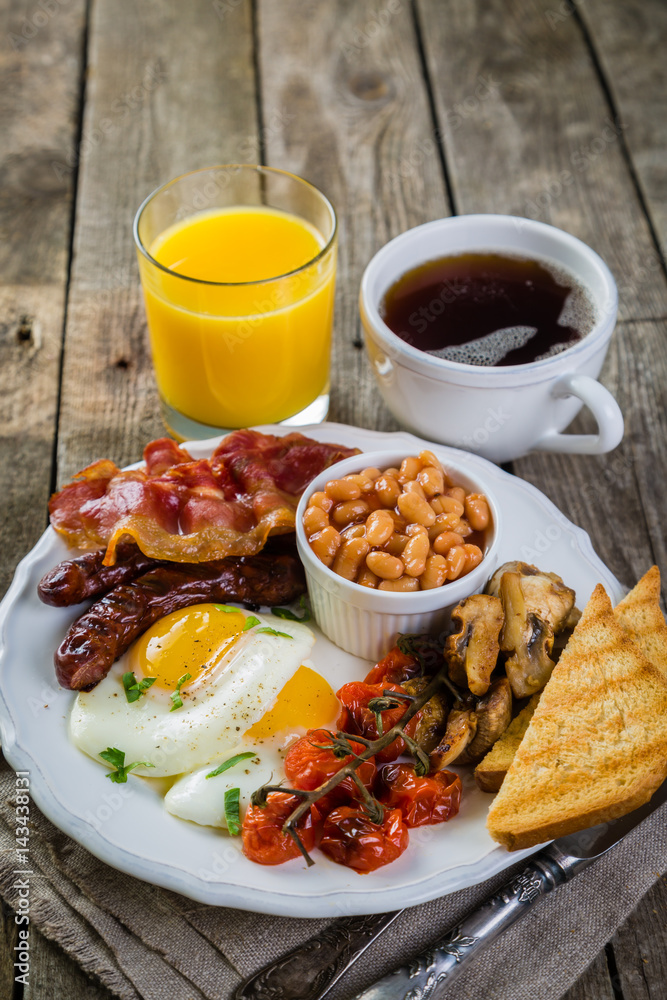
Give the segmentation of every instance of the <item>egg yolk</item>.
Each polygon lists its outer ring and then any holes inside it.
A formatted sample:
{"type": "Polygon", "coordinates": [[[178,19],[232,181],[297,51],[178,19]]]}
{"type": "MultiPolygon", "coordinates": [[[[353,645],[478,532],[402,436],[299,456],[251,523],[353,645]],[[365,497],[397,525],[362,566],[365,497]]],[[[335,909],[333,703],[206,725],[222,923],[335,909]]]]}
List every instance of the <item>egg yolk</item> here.
{"type": "Polygon", "coordinates": [[[315,671],[302,665],[282,688],[273,707],[245,733],[246,737],[261,739],[298,727],[310,729],[328,726],[334,724],[340,705],[332,689],[325,679],[315,671]]]}
{"type": "Polygon", "coordinates": [[[216,666],[238,640],[246,623],[246,615],[240,611],[222,611],[213,604],[204,604],[177,611],[163,617],[144,633],[132,646],[129,654],[133,671],[138,675],[155,678],[154,686],[173,691],[179,679],[186,673],[191,674],[187,685],[196,683],[199,677],[211,668],[216,666]]]}

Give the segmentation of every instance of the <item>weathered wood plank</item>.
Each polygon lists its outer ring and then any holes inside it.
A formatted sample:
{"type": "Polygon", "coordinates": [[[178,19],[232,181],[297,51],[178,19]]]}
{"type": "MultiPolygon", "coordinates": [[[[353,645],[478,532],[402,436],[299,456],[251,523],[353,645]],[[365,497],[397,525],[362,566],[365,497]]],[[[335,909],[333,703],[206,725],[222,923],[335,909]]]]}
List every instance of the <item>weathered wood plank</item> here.
{"type": "Polygon", "coordinates": [[[375,251],[397,233],[427,220],[449,214],[449,210],[409,5],[401,0],[390,0],[380,8],[371,2],[296,0],[260,0],[258,7],[259,47],[267,163],[295,171],[321,187],[334,203],[340,221],[340,246],[334,339],[331,419],[385,429],[395,426],[380,400],[360,343],[357,297],[362,271],[375,251]]]}
{"type": "MultiPolygon", "coordinates": [[[[131,14],[129,4],[108,5],[98,0],[91,46],[91,102],[81,163],[89,186],[81,196],[64,405],[61,479],[92,457],[109,452],[120,461],[132,460],[150,434],[161,431],[143,332],[143,315],[134,268],[129,224],[136,205],[153,185],[181,170],[225,159],[257,159],[257,136],[249,72],[249,10],[232,0],[196,5],[187,27],[225,35],[224,68],[212,68],[201,55],[208,45],[189,47],[175,4],[146,3],[131,14]],[[202,91],[212,83],[219,95],[229,72],[237,72],[241,96],[231,127],[202,91]],[[114,128],[96,143],[95,135],[106,116],[114,128]],[[156,85],[142,74],[157,62],[156,85]],[[187,57],[177,54],[187,44],[187,57]]],[[[371,5],[331,4],[268,4],[260,4],[265,138],[269,162],[304,173],[327,190],[342,214],[344,244],[352,244],[341,261],[337,324],[336,387],[332,417],[373,426],[389,426],[359,351],[350,346],[357,330],[356,293],[361,270],[375,249],[395,232],[448,211],[435,146],[419,78],[405,3],[394,5],[400,16],[387,35],[371,5]],[[287,52],[292,63],[276,64],[280,53],[287,52]],[[296,121],[289,119],[294,107],[300,111],[296,121]]],[[[102,996],[52,944],[39,940],[35,996],[102,996]]],[[[582,979],[568,1000],[589,996],[606,1000],[603,958],[582,979]]],[[[632,347],[622,340],[608,368],[608,383],[615,386],[632,347]]],[[[636,477],[650,478],[644,458],[639,465],[631,455],[626,492],[636,496],[636,477]]],[[[640,442],[657,403],[652,401],[649,410],[632,421],[632,441],[640,442]]],[[[657,325],[645,324],[650,330],[642,357],[643,366],[659,351],[657,325]]],[[[478,169],[477,152],[460,161],[457,174],[478,169]]],[[[631,553],[625,550],[615,572],[635,571],[631,553]]],[[[592,504],[583,503],[581,518],[590,518],[594,536],[599,533],[592,504]]],[[[639,389],[659,401],[657,376],[639,389]]],[[[555,459],[544,458],[546,483],[552,483],[555,459]]],[[[627,324],[639,342],[645,334],[644,324],[627,324]]],[[[562,474],[570,477],[573,460],[563,459],[562,474]]],[[[501,173],[496,162],[487,168],[496,179],[501,173]]],[[[594,490],[599,485],[592,475],[584,482],[594,490]]],[[[641,930],[641,941],[648,940],[648,924],[641,930]]],[[[582,208],[575,198],[573,219],[582,208]]],[[[570,503],[577,503],[575,480],[570,503]]],[[[543,488],[539,467],[533,474],[543,488]]]]}
{"type": "Polygon", "coordinates": [[[0,482],[3,494],[2,513],[3,558],[0,573],[0,595],[6,589],[18,559],[33,545],[45,525],[58,395],[59,367],[65,304],[73,184],[71,174],[64,175],[54,166],[74,144],[77,131],[85,0],[76,0],[49,13],[32,3],[3,1],[0,5],[0,165],[3,178],[0,196],[0,395],[3,404],[0,422],[0,482]]]}
{"type": "MultiPolygon", "coordinates": [[[[667,285],[656,257],[647,220],[644,215],[616,134],[605,121],[609,109],[575,17],[553,21],[553,8],[544,0],[520,0],[500,5],[451,4],[446,13],[430,0],[418,0],[427,55],[458,211],[499,211],[541,217],[577,234],[601,252],[619,278],[622,316],[666,315],[667,285]],[[490,77],[487,98],[474,97],[478,80],[490,77]],[[474,31],[477,44],[471,59],[462,41],[474,31]],[[609,141],[594,142],[605,134],[609,141]]],[[[515,470],[548,494],[567,515],[588,530],[599,552],[621,579],[631,584],[654,558],[665,554],[663,533],[655,514],[663,508],[651,468],[665,448],[662,387],[667,364],[659,327],[625,323],[619,327],[603,377],[620,400],[628,425],[626,440],[614,454],[597,458],[537,454],[515,464],[515,470]],[[625,532],[610,532],[602,527],[616,522],[622,510],[625,532]]]]}
{"type": "Polygon", "coordinates": [[[619,984],[624,1000],[660,1000],[664,997],[667,980],[667,879],[663,877],[644,898],[636,909],[617,932],[612,940],[618,971],[619,984]]]}
{"type": "Polygon", "coordinates": [[[552,0],[461,0],[443,5],[434,0],[417,0],[426,54],[458,212],[498,212],[538,218],[572,232],[595,248],[609,264],[619,284],[621,318],[661,317],[667,314],[667,282],[657,263],[655,246],[618,138],[627,131],[625,121],[614,122],[576,17],[553,19],[559,8],[552,0]]]}
{"type": "Polygon", "coordinates": [[[604,949],[591,964],[575,984],[563,996],[560,1000],[616,1000],[613,989],[604,949]]]}
{"type": "MultiPolygon", "coordinates": [[[[667,342],[664,322],[622,323],[614,335],[602,380],[618,400],[624,415],[626,428],[623,442],[613,453],[600,456],[532,455],[514,464],[516,471],[549,495],[564,513],[588,532],[598,553],[620,579],[630,587],[655,560],[665,573],[667,566],[667,543],[664,530],[664,476],[656,471],[665,469],[667,461],[667,342]]],[[[572,426],[582,431],[587,425],[581,416],[572,426]]]]}
{"type": "MultiPolygon", "coordinates": [[[[0,196],[1,257],[6,288],[2,289],[3,318],[0,387],[4,400],[3,453],[7,545],[15,555],[5,563],[8,579],[16,557],[25,553],[44,526],[53,446],[73,178],[78,167],[80,175],[61,420],[60,481],[101,454],[112,454],[120,463],[138,458],[143,444],[161,430],[152,378],[131,233],[133,213],[151,188],[182,171],[219,162],[257,159],[257,135],[249,3],[191,3],[186,23],[178,3],[113,4],[103,0],[93,6],[86,112],[81,147],[77,147],[79,76],[84,0],[74,0],[50,19],[26,45],[0,55],[0,139],[7,180],[0,196]],[[24,315],[30,320],[17,335],[24,315]]],[[[35,932],[32,941],[34,961],[29,997],[82,996],[105,998],[64,954],[35,932]]],[[[38,8],[27,3],[3,6],[2,33],[19,33],[38,8]]],[[[0,968],[6,979],[11,971],[11,949],[3,947],[0,968]]]]}
{"type": "Polygon", "coordinates": [[[576,8],[585,24],[622,121],[627,125],[625,135],[629,152],[644,199],[664,253],[667,246],[667,133],[664,126],[667,115],[667,67],[664,56],[667,39],[667,6],[659,0],[588,0],[576,8]]]}
{"type": "Polygon", "coordinates": [[[33,927],[31,931],[31,963],[29,983],[24,987],[23,1000],[54,1000],[54,998],[86,998],[86,1000],[112,1000],[114,994],[87,976],[78,965],[74,962],[55,944],[43,936],[33,927]]]}
{"type": "Polygon", "coordinates": [[[186,14],[178,0],[148,0],[140,5],[127,0],[97,0],[92,7],[87,95],[80,156],[73,266],[66,335],[58,457],[59,483],[98,456],[107,455],[122,464],[139,458],[145,442],[163,433],[154,383],[132,236],[132,220],[141,201],[154,187],[189,169],[254,157],[257,140],[250,5],[192,0],[186,14]]]}
{"type": "MultiPolygon", "coordinates": [[[[540,218],[575,233],[598,250],[616,273],[621,296],[621,317],[665,316],[665,283],[652,239],[604,96],[575,17],[567,17],[551,25],[547,17],[557,9],[547,3],[449,4],[446,9],[430,0],[416,0],[457,211],[495,211],[540,218]]],[[[623,446],[611,455],[594,458],[543,455],[515,462],[515,470],[549,495],[567,515],[587,529],[602,557],[627,584],[634,582],[654,557],[665,566],[664,532],[658,520],[665,503],[655,473],[665,455],[664,388],[667,365],[661,324],[627,323],[618,328],[603,379],[619,398],[628,426],[623,446]],[[610,530],[621,514],[624,531],[610,530]]],[[[584,979],[574,989],[584,996],[600,996],[598,988],[584,979]]],[[[661,947],[649,925],[642,930],[645,947],[661,947]]],[[[636,45],[627,56],[639,62],[636,45]]]]}
{"type": "MultiPolygon", "coordinates": [[[[626,427],[624,440],[614,452],[600,456],[560,456],[535,453],[515,463],[515,471],[549,495],[565,514],[588,531],[596,551],[623,583],[630,587],[655,562],[661,567],[663,575],[663,600],[667,595],[667,546],[664,531],[664,479],[656,470],[663,469],[667,454],[667,436],[665,424],[665,392],[667,384],[667,348],[664,323],[629,323],[621,325],[615,334],[601,380],[616,396],[624,414],[626,427]]],[[[592,427],[584,415],[572,424],[572,431],[591,431],[592,427]]]]}

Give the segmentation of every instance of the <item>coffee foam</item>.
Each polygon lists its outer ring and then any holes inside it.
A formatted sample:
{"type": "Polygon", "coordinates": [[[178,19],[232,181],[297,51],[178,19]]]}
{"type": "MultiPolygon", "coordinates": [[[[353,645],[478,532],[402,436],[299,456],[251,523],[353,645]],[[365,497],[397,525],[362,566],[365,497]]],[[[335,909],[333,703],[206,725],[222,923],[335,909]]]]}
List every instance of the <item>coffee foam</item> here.
{"type": "MultiPolygon", "coordinates": [[[[517,326],[505,328],[459,346],[452,346],[425,352],[434,356],[460,363],[488,367],[498,365],[507,354],[526,345],[537,332],[537,327],[517,326]]],[[[598,314],[591,295],[573,274],[549,259],[536,255],[533,258],[548,271],[558,283],[574,285],[564,302],[558,321],[558,325],[578,330],[580,334],[579,341],[590,333],[598,319],[598,314]]],[[[536,362],[555,356],[573,346],[572,340],[555,344],[546,352],[536,357],[536,362]]],[[[525,255],[503,250],[501,255],[516,259],[526,259],[525,255]]]]}
{"type": "Polygon", "coordinates": [[[538,332],[536,327],[524,326],[516,326],[504,328],[459,346],[451,346],[425,352],[434,356],[458,363],[482,366],[496,366],[509,353],[525,346],[538,332]]]}
{"type": "MultiPolygon", "coordinates": [[[[586,337],[592,330],[598,319],[598,311],[592,300],[592,294],[574,273],[561,266],[556,261],[536,255],[531,258],[535,260],[548,271],[559,284],[573,286],[564,302],[558,321],[558,325],[571,328],[578,331],[580,340],[586,337]]],[[[559,353],[568,348],[574,346],[572,341],[560,344],[556,344],[547,352],[535,360],[541,360],[559,353]]],[[[525,259],[525,255],[518,254],[502,251],[503,255],[517,259],[525,259]]]]}
{"type": "Polygon", "coordinates": [[[597,317],[596,309],[584,288],[577,283],[565,300],[561,313],[558,319],[558,325],[575,329],[581,332],[581,337],[586,336],[594,327],[597,317]]]}

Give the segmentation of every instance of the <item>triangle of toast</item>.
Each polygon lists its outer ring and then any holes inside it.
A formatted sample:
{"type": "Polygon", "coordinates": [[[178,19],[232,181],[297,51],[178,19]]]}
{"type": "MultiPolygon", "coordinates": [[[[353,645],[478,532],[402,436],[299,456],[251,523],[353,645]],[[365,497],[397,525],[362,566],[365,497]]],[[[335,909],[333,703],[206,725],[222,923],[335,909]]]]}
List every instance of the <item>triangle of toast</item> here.
{"type": "Polygon", "coordinates": [[[667,675],[667,626],[660,607],[660,574],[657,566],[652,566],[637,584],[616,607],[614,613],[617,619],[646,657],[667,675]]]}
{"type": "Polygon", "coordinates": [[[598,584],[550,678],[501,787],[490,808],[487,825],[492,837],[511,850],[518,850],[619,817],[644,804],[667,777],[667,676],[644,656],[615,617],[604,587],[598,584]]]}

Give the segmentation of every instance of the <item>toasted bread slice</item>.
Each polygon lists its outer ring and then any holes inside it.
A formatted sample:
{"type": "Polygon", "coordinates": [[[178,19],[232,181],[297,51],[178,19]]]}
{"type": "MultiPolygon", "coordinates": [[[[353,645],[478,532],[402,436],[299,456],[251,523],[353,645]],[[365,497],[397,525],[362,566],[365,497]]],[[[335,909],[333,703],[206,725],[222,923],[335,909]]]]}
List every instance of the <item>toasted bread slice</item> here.
{"type": "Polygon", "coordinates": [[[476,767],[474,774],[477,784],[483,791],[497,792],[500,788],[511,763],[527,729],[540,697],[539,693],[534,695],[521,711],[513,720],[488,753],[476,767]]]}
{"type": "Polygon", "coordinates": [[[667,777],[667,677],[640,652],[615,617],[604,587],[598,585],[550,678],[500,790],[490,808],[487,826],[493,838],[512,850],[518,850],[622,816],[646,802],[667,777]]]}
{"type": "Polygon", "coordinates": [[[660,607],[660,574],[657,566],[653,566],[617,606],[614,611],[615,616],[647,658],[663,671],[667,678],[667,626],[660,607]]]}

